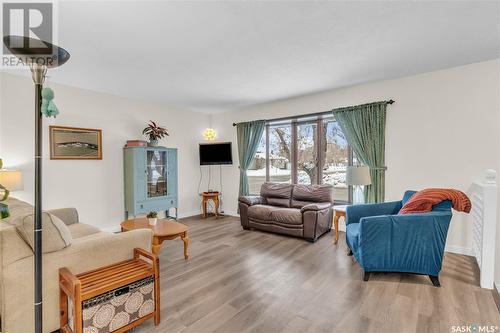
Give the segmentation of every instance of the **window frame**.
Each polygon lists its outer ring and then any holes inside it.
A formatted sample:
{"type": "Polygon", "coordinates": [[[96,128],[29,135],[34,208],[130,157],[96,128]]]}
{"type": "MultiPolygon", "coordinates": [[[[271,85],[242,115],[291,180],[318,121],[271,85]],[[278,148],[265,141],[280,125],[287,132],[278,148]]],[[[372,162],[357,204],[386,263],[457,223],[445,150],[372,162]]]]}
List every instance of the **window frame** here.
{"type": "MultiPolygon", "coordinates": [[[[286,118],[283,118],[278,121],[274,121],[270,120],[266,122],[264,134],[265,135],[266,165],[266,173],[265,180],[267,183],[270,179],[270,153],[269,149],[270,143],[270,128],[282,125],[291,126],[291,145],[290,149],[291,177],[291,184],[297,184],[298,180],[298,172],[297,168],[298,160],[297,130],[299,125],[315,124],[317,127],[315,140],[318,141],[316,154],[318,163],[316,163],[317,175],[315,184],[322,184],[323,178],[323,168],[319,166],[318,162],[323,160],[324,151],[325,145],[328,143],[322,141],[323,135],[323,126],[325,122],[336,121],[333,115],[324,115],[314,116],[303,115],[286,118]]],[[[348,200],[349,201],[334,199],[334,205],[351,204],[353,199],[353,189],[352,185],[348,185],[348,200]]],[[[347,143],[348,161],[348,166],[352,166],[354,161],[352,147],[347,143]]]]}

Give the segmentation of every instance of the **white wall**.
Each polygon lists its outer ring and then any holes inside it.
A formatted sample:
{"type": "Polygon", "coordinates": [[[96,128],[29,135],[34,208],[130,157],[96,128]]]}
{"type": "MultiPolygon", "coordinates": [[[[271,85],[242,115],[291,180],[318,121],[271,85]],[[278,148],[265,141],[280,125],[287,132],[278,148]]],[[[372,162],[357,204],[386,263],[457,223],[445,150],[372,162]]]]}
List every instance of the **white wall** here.
{"type": "MultiPolygon", "coordinates": [[[[122,148],[127,139],[141,138],[141,132],[147,122],[151,119],[166,127],[170,132],[170,136],[160,142],[161,145],[178,148],[179,178],[179,215],[185,216],[199,213],[200,200],[197,194],[199,172],[198,165],[198,143],[202,138],[201,134],[208,125],[209,117],[204,114],[164,107],[106,94],[49,83],[55,92],[55,102],[61,113],[56,119],[44,119],[43,170],[43,198],[44,208],[74,207],[78,209],[82,221],[108,230],[117,229],[123,218],[123,161],[122,148]],[[90,161],[49,160],[48,125],[58,125],[102,129],[103,141],[103,159],[90,161]]],[[[32,202],[33,198],[34,110],[34,89],[30,78],[2,73],[1,78],[0,150],[6,167],[22,169],[24,177],[24,192],[13,192],[13,196],[32,202]]]]}
{"type": "MultiPolygon", "coordinates": [[[[400,199],[405,189],[421,189],[427,187],[450,187],[467,191],[473,179],[481,176],[486,168],[499,169],[500,127],[499,102],[499,60],[495,60],[398,79],[372,83],[266,104],[232,112],[214,115],[211,120],[221,140],[233,141],[233,154],[237,158],[236,131],[231,123],[251,120],[264,119],[326,111],[337,107],[355,105],[375,101],[394,99],[396,103],[388,107],[386,137],[386,196],[387,200],[400,199]]],[[[465,214],[454,212],[447,243],[448,248],[468,252],[471,247],[471,221],[465,214]]],[[[227,185],[224,194],[226,210],[235,212],[237,203],[238,183],[237,159],[234,167],[225,170],[224,178],[227,185]]],[[[498,277],[500,282],[500,255],[498,255],[498,277]]]]}

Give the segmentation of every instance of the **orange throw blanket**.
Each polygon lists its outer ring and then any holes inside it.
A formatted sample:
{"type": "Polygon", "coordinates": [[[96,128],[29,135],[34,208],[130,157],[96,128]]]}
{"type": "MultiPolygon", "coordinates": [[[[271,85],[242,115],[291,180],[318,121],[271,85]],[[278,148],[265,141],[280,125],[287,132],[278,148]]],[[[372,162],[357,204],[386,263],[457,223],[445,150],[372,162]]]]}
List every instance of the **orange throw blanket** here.
{"type": "Polygon", "coordinates": [[[412,195],[411,197],[402,208],[399,213],[400,214],[418,213],[431,211],[433,206],[447,200],[451,200],[453,208],[458,211],[469,213],[471,209],[471,202],[465,193],[461,191],[453,189],[447,189],[432,188],[419,191],[412,195]]]}

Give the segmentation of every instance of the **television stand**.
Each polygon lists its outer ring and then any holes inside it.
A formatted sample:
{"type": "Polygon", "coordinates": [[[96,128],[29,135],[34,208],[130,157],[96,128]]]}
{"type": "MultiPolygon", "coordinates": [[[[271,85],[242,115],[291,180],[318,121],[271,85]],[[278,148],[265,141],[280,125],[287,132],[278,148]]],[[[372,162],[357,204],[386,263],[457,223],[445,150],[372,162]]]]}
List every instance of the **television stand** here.
{"type": "Polygon", "coordinates": [[[209,200],[212,200],[214,203],[215,217],[218,218],[219,216],[219,197],[220,193],[217,191],[213,191],[215,192],[203,192],[202,195],[202,208],[203,218],[205,218],[208,216],[207,211],[207,204],[209,200]]]}

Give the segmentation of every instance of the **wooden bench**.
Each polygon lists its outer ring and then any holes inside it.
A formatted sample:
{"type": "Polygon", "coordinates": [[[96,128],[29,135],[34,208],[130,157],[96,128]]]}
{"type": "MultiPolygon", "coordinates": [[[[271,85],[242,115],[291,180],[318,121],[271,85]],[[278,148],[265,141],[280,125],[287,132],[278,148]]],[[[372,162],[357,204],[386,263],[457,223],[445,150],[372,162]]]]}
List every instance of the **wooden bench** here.
{"type": "Polygon", "coordinates": [[[66,267],[60,268],[59,273],[60,299],[60,325],[62,333],[83,333],[83,302],[87,301],[101,295],[114,291],[116,297],[128,292],[127,286],[135,282],[152,277],[154,278],[154,311],[125,325],[112,332],[124,332],[140,324],[150,318],[154,317],[155,326],[160,323],[160,299],[159,260],[156,255],[139,248],[134,248],[134,259],[123,261],[118,263],[75,275],[66,267]],[[69,324],[69,311],[72,311],[73,325],[69,324]],[[74,331],[70,327],[74,326],[74,331]],[[150,259],[147,261],[142,258],[150,259]],[[119,289],[124,286],[123,290],[119,289]],[[68,311],[68,304],[70,307],[68,311]]]}

